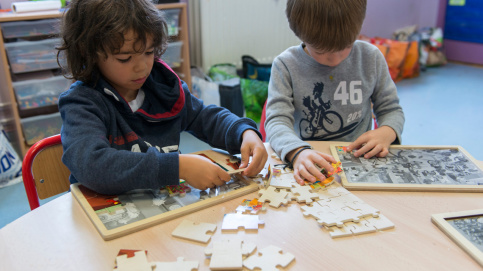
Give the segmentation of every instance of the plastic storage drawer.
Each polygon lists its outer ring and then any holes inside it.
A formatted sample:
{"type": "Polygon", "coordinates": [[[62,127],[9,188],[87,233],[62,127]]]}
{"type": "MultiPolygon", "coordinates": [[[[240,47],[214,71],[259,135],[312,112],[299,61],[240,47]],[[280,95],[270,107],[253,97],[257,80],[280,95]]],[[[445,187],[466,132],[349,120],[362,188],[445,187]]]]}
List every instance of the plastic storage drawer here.
{"type": "Polygon", "coordinates": [[[14,73],[20,73],[40,70],[60,68],[57,63],[55,46],[60,43],[60,39],[45,39],[47,40],[35,41],[25,41],[21,42],[5,43],[5,47],[11,68],[14,73]]]}
{"type": "Polygon", "coordinates": [[[179,33],[179,19],[181,11],[181,9],[167,9],[163,10],[165,14],[165,18],[168,26],[168,34],[171,36],[177,36],[179,33]]]}
{"type": "Polygon", "coordinates": [[[32,112],[43,113],[39,109],[43,107],[46,107],[58,104],[58,99],[59,95],[70,87],[71,81],[61,76],[57,76],[46,79],[39,79],[16,82],[12,83],[14,90],[16,94],[17,102],[20,112],[21,118],[31,114],[27,112],[32,112]]]}
{"type": "Polygon", "coordinates": [[[46,19],[48,20],[28,21],[24,21],[10,22],[0,23],[0,27],[2,28],[3,37],[6,39],[15,38],[31,37],[35,36],[52,35],[58,34],[57,26],[59,23],[59,19],[46,19]]]}
{"type": "Polygon", "coordinates": [[[55,114],[41,115],[37,116],[23,119],[21,119],[21,123],[25,140],[28,145],[32,145],[38,141],[44,138],[60,133],[62,122],[61,118],[60,113],[53,113],[55,114]]]}
{"type": "Polygon", "coordinates": [[[181,61],[182,61],[181,57],[181,53],[183,42],[181,41],[176,41],[178,42],[173,42],[169,43],[167,48],[165,52],[162,56],[161,59],[165,62],[172,68],[176,68],[181,66],[181,61]]]}

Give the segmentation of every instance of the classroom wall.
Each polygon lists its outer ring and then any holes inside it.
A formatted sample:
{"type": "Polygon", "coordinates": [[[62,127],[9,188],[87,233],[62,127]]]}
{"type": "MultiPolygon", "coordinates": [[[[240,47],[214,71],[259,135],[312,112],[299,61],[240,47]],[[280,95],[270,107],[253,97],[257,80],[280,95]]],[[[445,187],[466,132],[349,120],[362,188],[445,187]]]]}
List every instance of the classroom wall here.
{"type": "MultiPolygon", "coordinates": [[[[419,28],[426,27],[440,27],[444,30],[446,7],[448,0],[368,0],[366,16],[361,33],[370,37],[378,36],[385,38],[390,38],[395,30],[407,26],[416,24],[419,28]]],[[[444,52],[448,60],[465,62],[483,65],[483,44],[444,39],[444,52]]]]}
{"type": "Polygon", "coordinates": [[[366,17],[362,28],[361,33],[370,37],[376,37],[391,38],[393,32],[400,28],[416,24],[419,28],[426,27],[435,27],[437,24],[439,10],[440,0],[403,0],[368,0],[367,6],[366,17]]]}
{"type": "MultiPolygon", "coordinates": [[[[466,42],[462,41],[444,39],[444,52],[448,60],[458,61],[468,63],[483,65],[483,44],[481,43],[466,42]]],[[[439,0],[440,2],[438,18],[438,26],[444,29],[446,10],[447,0],[439,0]]],[[[482,0],[475,0],[480,1],[482,0]]]]}

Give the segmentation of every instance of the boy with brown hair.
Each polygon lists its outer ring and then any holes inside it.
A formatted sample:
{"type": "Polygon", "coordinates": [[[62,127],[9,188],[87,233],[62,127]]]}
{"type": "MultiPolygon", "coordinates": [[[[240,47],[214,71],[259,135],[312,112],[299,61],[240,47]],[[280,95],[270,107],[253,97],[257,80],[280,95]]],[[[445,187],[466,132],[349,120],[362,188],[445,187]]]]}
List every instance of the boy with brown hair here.
{"type": "Polygon", "coordinates": [[[302,185],[304,179],[313,183],[317,178],[324,180],[324,176],[316,166],[332,172],[331,163],[336,162],[332,156],[313,150],[305,140],[350,141],[348,151],[355,150],[354,155],[369,158],[373,156],[383,157],[388,154],[388,149],[391,144],[400,144],[404,120],[404,115],[400,105],[396,87],[390,76],[386,62],[380,51],[369,43],[356,40],[364,21],[367,4],[366,0],[287,0],[286,13],[290,27],[297,37],[303,41],[300,45],[289,48],[278,56],[273,63],[269,86],[265,127],[271,146],[281,159],[293,166],[295,179],[302,185]],[[372,131],[372,104],[379,128],[372,131]]]}

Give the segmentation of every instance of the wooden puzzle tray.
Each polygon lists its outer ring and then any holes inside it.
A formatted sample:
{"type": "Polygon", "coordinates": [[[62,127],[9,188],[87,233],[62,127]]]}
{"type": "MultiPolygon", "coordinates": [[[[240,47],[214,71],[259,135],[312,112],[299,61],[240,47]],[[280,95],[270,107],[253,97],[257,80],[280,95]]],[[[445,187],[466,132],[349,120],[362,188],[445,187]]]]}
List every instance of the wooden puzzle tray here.
{"type": "Polygon", "coordinates": [[[381,158],[374,157],[369,159],[356,157],[351,153],[346,152],[346,145],[339,144],[330,146],[333,157],[342,164],[341,182],[343,186],[350,190],[379,190],[404,191],[474,192],[483,192],[483,171],[478,167],[474,158],[460,146],[414,146],[394,145],[390,147],[388,156],[381,158]]]}
{"type": "Polygon", "coordinates": [[[117,196],[109,196],[96,193],[79,184],[75,184],[71,185],[71,192],[80,204],[104,240],[111,240],[187,214],[212,206],[255,191],[259,189],[258,184],[238,174],[239,175],[232,175],[232,180],[225,184],[214,189],[200,190],[193,188],[186,184],[182,184],[178,186],[170,186],[160,191],[148,190],[136,190],[117,196]]]}
{"type": "Polygon", "coordinates": [[[483,267],[483,209],[475,210],[436,214],[432,215],[431,221],[464,250],[469,254],[483,267]]]}

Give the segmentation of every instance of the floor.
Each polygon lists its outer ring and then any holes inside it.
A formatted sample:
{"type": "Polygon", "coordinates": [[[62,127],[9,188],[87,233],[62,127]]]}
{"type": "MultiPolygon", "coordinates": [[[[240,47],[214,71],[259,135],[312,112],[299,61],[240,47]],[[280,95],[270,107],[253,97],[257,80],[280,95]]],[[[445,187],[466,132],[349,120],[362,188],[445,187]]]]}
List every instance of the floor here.
{"type": "MultiPolygon", "coordinates": [[[[403,80],[397,83],[400,101],[405,113],[406,121],[402,136],[404,145],[460,145],[470,153],[476,159],[483,160],[483,106],[483,68],[455,63],[450,63],[443,67],[427,69],[417,78],[403,80]]],[[[0,189],[0,228],[30,211],[23,184],[21,183],[0,189]]],[[[187,133],[183,133],[180,147],[182,152],[186,153],[208,149],[208,145],[199,141],[187,133]]],[[[40,203],[45,204],[49,200],[45,200],[40,203]]]]}

